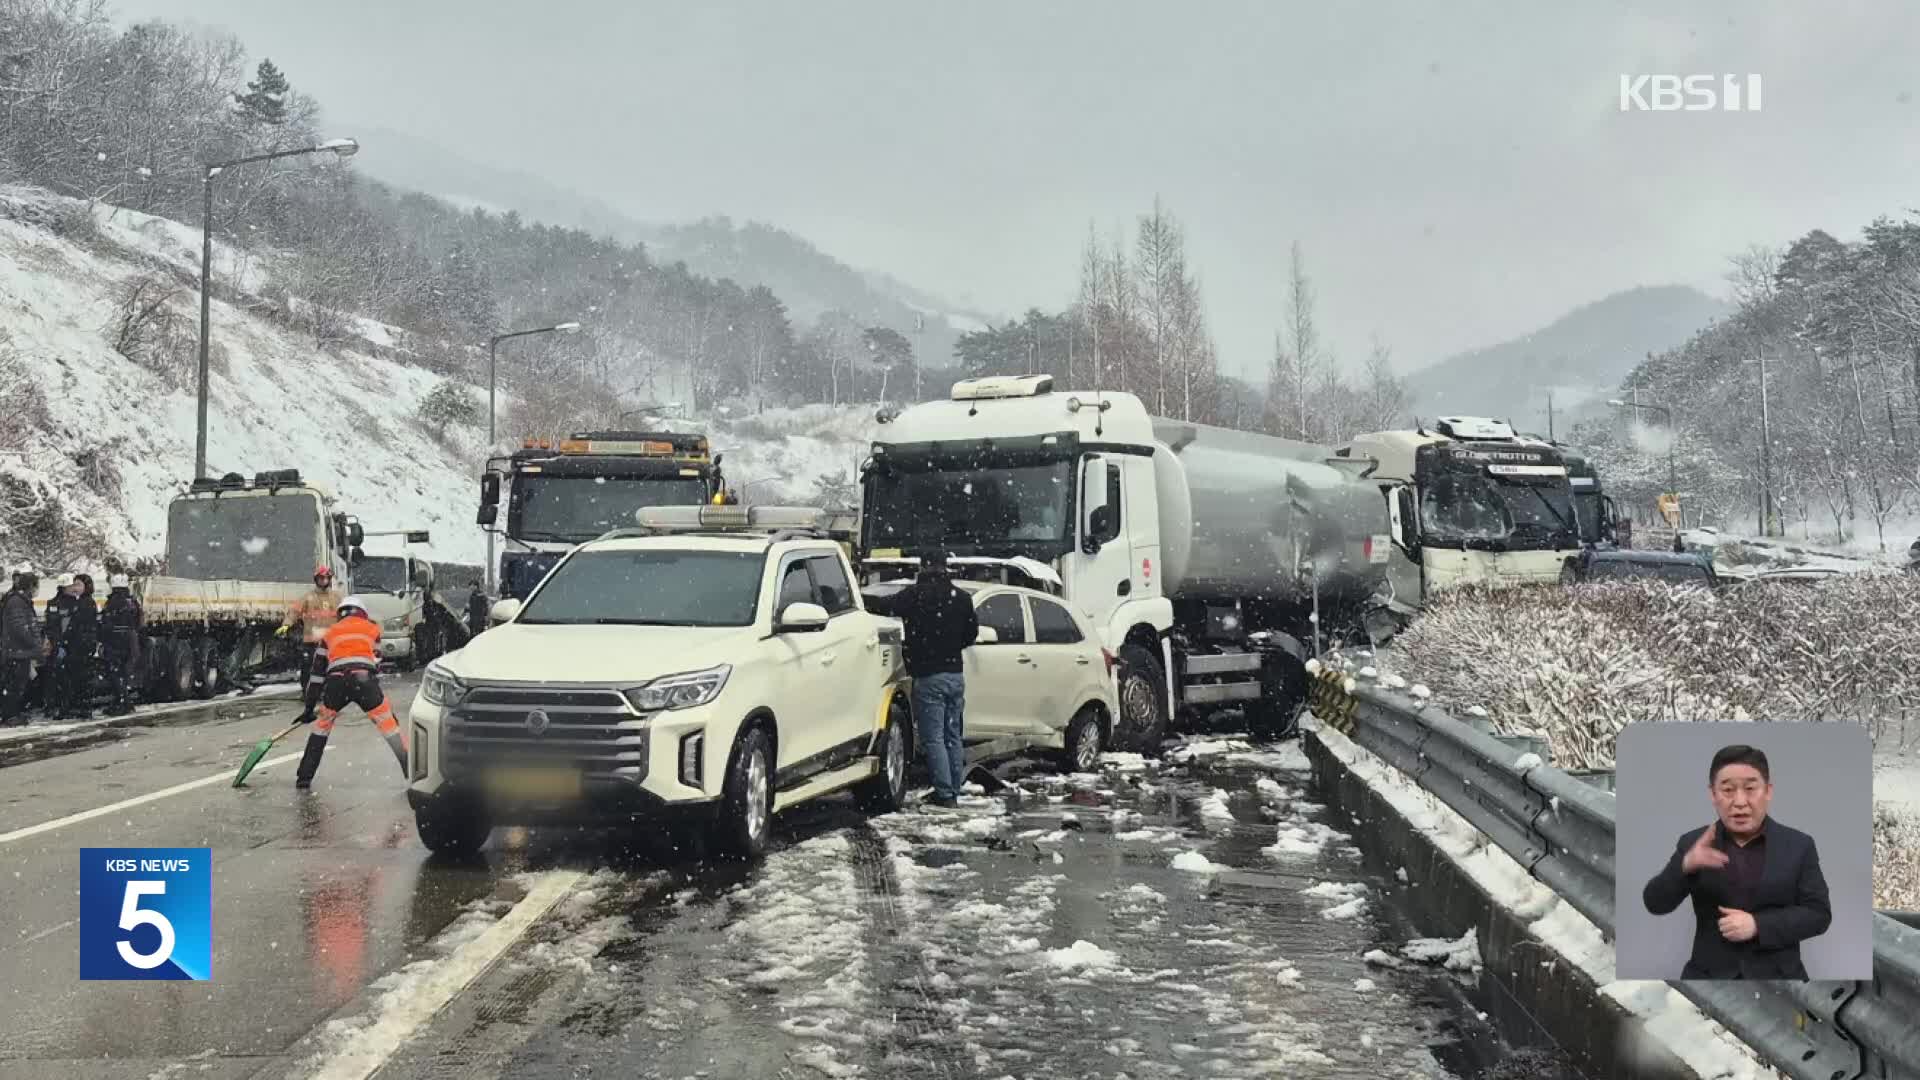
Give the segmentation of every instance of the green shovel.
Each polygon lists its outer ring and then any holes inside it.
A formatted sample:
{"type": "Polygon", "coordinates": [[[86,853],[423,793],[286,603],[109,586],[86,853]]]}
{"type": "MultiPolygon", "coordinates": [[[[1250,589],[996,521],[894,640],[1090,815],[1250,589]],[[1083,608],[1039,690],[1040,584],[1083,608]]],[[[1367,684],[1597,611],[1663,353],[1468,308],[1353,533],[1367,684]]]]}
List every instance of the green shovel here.
{"type": "Polygon", "coordinates": [[[254,745],[243,762],[232,784],[235,789],[241,787],[250,773],[278,742],[305,724],[304,719],[297,719],[290,726],[270,738],[262,740],[254,745]]]}

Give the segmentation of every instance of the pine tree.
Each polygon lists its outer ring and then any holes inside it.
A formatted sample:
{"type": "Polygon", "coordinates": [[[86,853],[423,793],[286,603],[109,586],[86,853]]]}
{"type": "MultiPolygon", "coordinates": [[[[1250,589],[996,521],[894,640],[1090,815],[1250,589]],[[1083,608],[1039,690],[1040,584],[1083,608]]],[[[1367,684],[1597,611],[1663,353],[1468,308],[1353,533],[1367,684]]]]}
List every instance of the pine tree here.
{"type": "Polygon", "coordinates": [[[253,122],[277,126],[285,122],[287,113],[287,99],[290,87],[283,73],[268,59],[263,59],[257,67],[255,78],[247,84],[248,93],[235,95],[235,99],[243,114],[253,122]]]}

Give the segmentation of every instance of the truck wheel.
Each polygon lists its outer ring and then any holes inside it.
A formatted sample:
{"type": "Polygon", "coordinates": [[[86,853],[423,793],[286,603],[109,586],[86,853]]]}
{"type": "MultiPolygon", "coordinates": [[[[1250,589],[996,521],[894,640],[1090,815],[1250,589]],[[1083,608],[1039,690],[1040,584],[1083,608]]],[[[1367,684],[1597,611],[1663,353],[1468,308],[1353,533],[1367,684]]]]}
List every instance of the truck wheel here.
{"type": "Polygon", "coordinates": [[[1289,655],[1269,653],[1264,662],[1261,675],[1262,697],[1248,706],[1246,712],[1250,735],[1257,741],[1278,741],[1296,733],[1298,715],[1307,697],[1307,674],[1303,665],[1289,655]]]}
{"type": "Polygon", "coordinates": [[[904,695],[896,694],[890,707],[887,725],[880,737],[878,756],[880,771],[873,777],[856,786],[854,793],[859,805],[870,814],[883,814],[895,812],[905,803],[907,792],[907,776],[910,748],[908,729],[910,722],[910,711],[903,701],[904,695]]]}
{"type": "Polygon", "coordinates": [[[1158,657],[1140,644],[1128,643],[1119,650],[1120,670],[1118,692],[1121,721],[1119,728],[1124,731],[1127,743],[1141,752],[1152,752],[1166,733],[1166,681],[1158,657]]]}
{"type": "Polygon", "coordinates": [[[725,779],[719,817],[715,825],[715,838],[720,849],[739,858],[752,859],[764,854],[770,829],[773,796],[771,744],[765,729],[755,726],[740,735],[725,779]]]}
{"type": "Polygon", "coordinates": [[[1065,739],[1065,751],[1060,762],[1067,771],[1077,773],[1091,773],[1097,771],[1101,754],[1104,748],[1103,729],[1098,713],[1091,707],[1084,707],[1070,720],[1065,739]]]}
{"type": "Polygon", "coordinates": [[[169,644],[168,658],[163,668],[166,678],[166,696],[169,701],[186,701],[193,698],[197,690],[196,665],[192,643],[174,638],[169,644]]]}
{"type": "Polygon", "coordinates": [[[468,856],[478,852],[485,844],[491,833],[491,825],[477,807],[448,803],[444,801],[426,804],[416,810],[416,828],[424,846],[436,854],[452,856],[468,856]]]}

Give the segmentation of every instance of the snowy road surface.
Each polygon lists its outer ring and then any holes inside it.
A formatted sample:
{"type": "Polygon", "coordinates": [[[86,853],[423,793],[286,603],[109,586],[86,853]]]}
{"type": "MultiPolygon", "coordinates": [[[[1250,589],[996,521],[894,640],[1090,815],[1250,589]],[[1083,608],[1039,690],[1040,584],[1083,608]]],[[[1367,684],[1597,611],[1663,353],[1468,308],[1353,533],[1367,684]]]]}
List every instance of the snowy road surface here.
{"type": "MultiPolygon", "coordinates": [[[[1025,775],[1017,795],[869,820],[836,799],[783,818],[774,851],[757,866],[692,864],[600,834],[502,829],[476,863],[431,860],[418,844],[391,759],[364,720],[343,720],[314,794],[298,797],[279,750],[244,792],[224,779],[266,718],[140,731],[127,740],[0,770],[0,962],[11,975],[0,995],[0,1078],[367,1077],[993,1077],[1484,1076],[1503,1051],[1472,1006],[1473,940],[1409,944],[1394,882],[1374,879],[1310,797],[1298,747],[1251,755],[1217,741],[1158,765],[1117,756],[1099,776],[1025,775]],[[75,890],[80,846],[211,846],[214,850],[214,977],[207,983],[78,982],[75,890]]],[[[396,679],[396,705],[413,690],[396,679]]]]}

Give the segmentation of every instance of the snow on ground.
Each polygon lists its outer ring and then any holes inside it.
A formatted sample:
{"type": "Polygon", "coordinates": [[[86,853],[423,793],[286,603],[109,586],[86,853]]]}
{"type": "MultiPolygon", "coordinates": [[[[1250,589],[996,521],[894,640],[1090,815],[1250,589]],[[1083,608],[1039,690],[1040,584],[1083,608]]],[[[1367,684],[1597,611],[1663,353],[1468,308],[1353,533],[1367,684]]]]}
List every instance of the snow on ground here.
{"type": "Polygon", "coordinates": [[[1480,884],[1497,902],[1527,922],[1532,934],[1580,968],[1607,994],[1644,1021],[1650,1033],[1701,1075],[1724,1080],[1768,1080],[1774,1072],[1733,1036],[1663,982],[1625,981],[1615,979],[1613,950],[1593,924],[1528,873],[1506,853],[1493,846],[1473,826],[1410,779],[1336,731],[1309,718],[1305,726],[1335,755],[1480,884]]]}
{"type": "MultiPolygon", "coordinates": [[[[190,359],[198,315],[197,290],[178,285],[168,308],[187,330],[181,368],[164,377],[116,352],[111,330],[125,283],[140,275],[191,282],[198,276],[199,230],[175,222],[105,205],[94,208],[96,236],[82,240],[55,234],[45,223],[61,215],[86,214],[86,204],[29,187],[0,187],[0,348],[11,351],[46,398],[51,424],[18,455],[0,453],[0,484],[25,484],[59,501],[71,516],[102,531],[108,550],[79,561],[96,569],[104,555],[155,556],[163,552],[166,505],[192,470],[197,415],[190,359]],[[86,483],[77,460],[93,449],[118,466],[119,485],[86,483]]],[[[477,564],[484,558],[485,536],[472,522],[484,441],[465,433],[437,440],[414,419],[422,400],[446,379],[392,357],[406,351],[406,332],[357,315],[348,320],[355,337],[345,346],[320,350],[309,334],[255,312],[258,290],[272,279],[273,255],[216,245],[211,327],[216,350],[210,377],[209,468],[214,474],[293,468],[332,491],[370,529],[429,528],[433,543],[412,550],[435,561],[477,564]]],[[[746,491],[747,501],[814,501],[815,480],[826,473],[851,481],[872,429],[872,404],[804,407],[676,420],[673,426],[707,430],[735,484],[764,480],[746,491]]],[[[0,557],[22,558],[6,527],[0,521],[0,557]]],[[[475,387],[474,399],[484,410],[484,387],[475,387]]]]}

